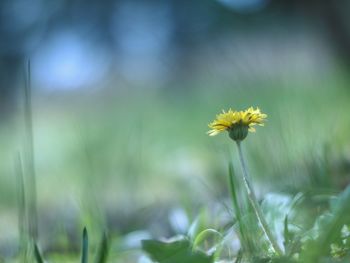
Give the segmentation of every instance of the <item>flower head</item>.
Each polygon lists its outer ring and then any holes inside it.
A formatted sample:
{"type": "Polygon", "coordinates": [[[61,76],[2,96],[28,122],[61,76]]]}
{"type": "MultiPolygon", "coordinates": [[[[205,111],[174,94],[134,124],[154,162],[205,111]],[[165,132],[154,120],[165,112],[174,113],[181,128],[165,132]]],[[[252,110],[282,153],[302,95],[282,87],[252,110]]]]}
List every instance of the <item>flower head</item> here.
{"type": "Polygon", "coordinates": [[[259,108],[253,109],[255,108],[251,107],[244,111],[235,111],[231,109],[226,112],[224,111],[216,116],[216,118],[213,122],[208,125],[211,130],[207,132],[210,136],[214,136],[223,131],[228,131],[231,138],[236,141],[240,141],[244,139],[247,135],[248,131],[255,132],[255,128],[252,126],[258,125],[263,126],[267,115],[262,113],[259,108]]]}

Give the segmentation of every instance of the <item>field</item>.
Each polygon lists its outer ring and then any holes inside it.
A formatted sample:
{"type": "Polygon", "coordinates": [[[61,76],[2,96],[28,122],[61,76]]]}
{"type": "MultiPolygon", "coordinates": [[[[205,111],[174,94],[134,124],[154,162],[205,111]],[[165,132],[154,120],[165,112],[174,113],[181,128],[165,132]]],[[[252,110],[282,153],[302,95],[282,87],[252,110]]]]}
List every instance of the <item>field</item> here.
{"type": "Polygon", "coordinates": [[[321,75],[291,74],[278,78],[257,77],[243,80],[224,78],[201,77],[192,82],[184,81],[183,86],[140,89],[114,83],[107,88],[84,91],[74,94],[37,92],[34,88],[31,96],[21,95],[13,114],[1,126],[0,204],[1,208],[0,229],[0,262],[41,262],[39,254],[49,262],[88,262],[83,253],[88,254],[90,262],[159,263],[252,262],[348,262],[350,245],[349,234],[350,211],[349,166],[350,128],[349,79],[346,71],[338,70],[321,75]],[[268,116],[264,127],[258,127],[256,133],[250,133],[242,144],[257,202],[281,253],[274,249],[259,223],[243,182],[240,161],[235,144],[225,133],[212,138],[207,135],[208,125],[222,109],[245,109],[251,106],[258,107],[268,116]],[[82,238],[84,226],[88,230],[82,238]],[[39,249],[34,253],[34,242],[39,249]]]}

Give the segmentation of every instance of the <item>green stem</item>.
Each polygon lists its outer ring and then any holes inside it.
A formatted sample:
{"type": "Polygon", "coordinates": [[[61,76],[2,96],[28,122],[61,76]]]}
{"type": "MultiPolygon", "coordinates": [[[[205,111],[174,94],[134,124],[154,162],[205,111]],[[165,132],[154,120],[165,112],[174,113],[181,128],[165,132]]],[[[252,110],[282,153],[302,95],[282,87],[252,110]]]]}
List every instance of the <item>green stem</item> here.
{"type": "Polygon", "coordinates": [[[270,244],[273,249],[278,255],[282,255],[283,253],[277,242],[273,236],[271,231],[268,225],[261,209],[259,205],[255,194],[250,182],[249,176],[245,161],[243,156],[242,149],[240,142],[241,141],[236,141],[238,149],[240,161],[242,166],[243,173],[243,177],[244,185],[246,189],[248,196],[250,202],[258,220],[265,235],[270,244]]]}

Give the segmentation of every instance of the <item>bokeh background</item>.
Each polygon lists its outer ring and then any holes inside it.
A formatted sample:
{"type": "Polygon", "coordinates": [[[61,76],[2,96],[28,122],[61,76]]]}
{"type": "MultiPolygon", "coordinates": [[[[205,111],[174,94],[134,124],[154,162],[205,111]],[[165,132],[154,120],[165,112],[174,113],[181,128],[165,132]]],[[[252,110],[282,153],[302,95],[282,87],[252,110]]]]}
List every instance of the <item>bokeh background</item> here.
{"type": "Polygon", "coordinates": [[[7,258],[15,255],[18,241],[18,169],[23,172],[24,186],[31,185],[26,158],[31,139],[28,135],[28,98],[25,94],[25,81],[28,74],[27,64],[30,59],[32,124],[39,230],[39,239],[45,252],[77,252],[82,226],[87,225],[94,239],[105,228],[115,235],[125,247],[133,247],[140,238],[169,236],[187,231],[189,225],[203,208],[221,212],[228,196],[227,175],[228,161],[233,158],[236,170],[240,172],[233,143],[224,135],[213,138],[206,136],[207,125],[223,108],[243,109],[250,106],[258,106],[269,116],[267,125],[248,137],[243,145],[258,194],[262,196],[269,192],[289,194],[311,191],[329,192],[342,190],[349,183],[350,163],[350,22],[348,1],[242,0],[161,1],[97,0],[80,1],[52,0],[1,0],[0,5],[0,210],[0,254],[7,258]]]}

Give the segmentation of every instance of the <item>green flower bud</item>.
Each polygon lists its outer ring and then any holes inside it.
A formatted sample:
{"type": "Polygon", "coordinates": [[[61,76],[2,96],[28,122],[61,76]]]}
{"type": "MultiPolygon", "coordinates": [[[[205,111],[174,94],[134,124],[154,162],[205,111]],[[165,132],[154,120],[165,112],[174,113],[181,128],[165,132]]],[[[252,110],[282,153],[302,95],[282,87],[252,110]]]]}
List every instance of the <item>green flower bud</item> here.
{"type": "Polygon", "coordinates": [[[249,127],[240,122],[241,123],[237,123],[239,124],[234,125],[228,129],[229,134],[230,138],[234,140],[235,141],[240,141],[244,140],[247,136],[248,135],[248,131],[249,127]]]}

